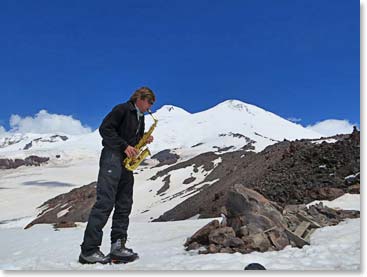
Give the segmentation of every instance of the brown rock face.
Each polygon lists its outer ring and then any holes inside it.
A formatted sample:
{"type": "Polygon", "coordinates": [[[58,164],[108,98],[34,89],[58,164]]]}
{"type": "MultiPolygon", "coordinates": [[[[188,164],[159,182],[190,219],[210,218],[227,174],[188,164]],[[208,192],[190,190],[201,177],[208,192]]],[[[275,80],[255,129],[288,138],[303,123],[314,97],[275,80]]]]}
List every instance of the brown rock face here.
{"type": "Polygon", "coordinates": [[[86,222],[88,219],[89,213],[95,202],[96,196],[96,182],[74,189],[68,193],[62,194],[44,203],[39,207],[42,211],[37,217],[37,218],[27,225],[25,229],[32,227],[35,224],[49,223],[50,224],[54,223],[59,228],[74,226],[74,222],[86,222]]]}
{"type": "Polygon", "coordinates": [[[236,228],[234,229],[239,231],[236,220],[239,219],[241,222],[241,226],[256,222],[256,225],[261,227],[265,230],[275,225],[281,228],[284,224],[284,221],[282,215],[278,209],[267,199],[259,193],[253,190],[246,188],[241,185],[235,185],[229,192],[225,208],[228,212],[227,216],[228,218],[228,224],[236,228]]]}

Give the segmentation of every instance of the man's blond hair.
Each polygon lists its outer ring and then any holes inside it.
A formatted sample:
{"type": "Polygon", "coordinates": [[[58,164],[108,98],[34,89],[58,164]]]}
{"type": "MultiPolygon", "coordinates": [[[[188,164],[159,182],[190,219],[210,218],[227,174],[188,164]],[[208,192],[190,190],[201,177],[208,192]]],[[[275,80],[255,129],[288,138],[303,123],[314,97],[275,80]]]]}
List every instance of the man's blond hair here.
{"type": "Polygon", "coordinates": [[[138,99],[142,99],[143,100],[147,98],[153,102],[156,100],[154,92],[149,88],[147,87],[142,87],[138,89],[137,89],[130,98],[130,102],[131,101],[135,103],[138,99]]]}

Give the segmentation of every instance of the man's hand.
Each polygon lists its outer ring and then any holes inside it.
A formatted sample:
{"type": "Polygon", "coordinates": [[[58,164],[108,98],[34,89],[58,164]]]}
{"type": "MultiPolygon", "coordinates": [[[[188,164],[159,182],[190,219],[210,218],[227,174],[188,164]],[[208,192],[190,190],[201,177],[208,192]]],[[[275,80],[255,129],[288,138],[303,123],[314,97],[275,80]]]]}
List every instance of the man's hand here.
{"type": "Polygon", "coordinates": [[[153,142],[154,138],[155,137],[151,136],[147,139],[147,143],[149,144],[153,142]]]}
{"type": "Polygon", "coordinates": [[[138,153],[138,150],[135,148],[129,145],[125,150],[124,153],[128,156],[126,157],[131,158],[135,157],[138,153]]]}

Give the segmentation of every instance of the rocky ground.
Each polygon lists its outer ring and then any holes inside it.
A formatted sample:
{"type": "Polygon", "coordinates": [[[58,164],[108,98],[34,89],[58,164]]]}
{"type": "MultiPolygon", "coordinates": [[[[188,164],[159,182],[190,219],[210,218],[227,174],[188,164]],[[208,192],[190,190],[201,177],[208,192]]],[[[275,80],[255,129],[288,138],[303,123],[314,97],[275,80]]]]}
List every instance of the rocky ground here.
{"type": "Polygon", "coordinates": [[[156,174],[162,177],[171,170],[187,166],[186,164],[205,165],[208,169],[212,165],[211,161],[221,157],[222,161],[206,178],[203,182],[220,179],[212,185],[202,187],[199,192],[159,217],[155,221],[183,220],[199,214],[202,218],[220,216],[221,207],[225,205],[229,188],[235,184],[240,184],[261,193],[266,198],[283,206],[291,204],[301,204],[308,203],[314,200],[332,200],[348,192],[359,193],[360,171],[360,132],[356,130],[351,134],[329,138],[333,143],[310,140],[285,141],[271,145],[259,153],[239,151],[222,154],[206,153],[182,164],[177,164],[156,174]]]}

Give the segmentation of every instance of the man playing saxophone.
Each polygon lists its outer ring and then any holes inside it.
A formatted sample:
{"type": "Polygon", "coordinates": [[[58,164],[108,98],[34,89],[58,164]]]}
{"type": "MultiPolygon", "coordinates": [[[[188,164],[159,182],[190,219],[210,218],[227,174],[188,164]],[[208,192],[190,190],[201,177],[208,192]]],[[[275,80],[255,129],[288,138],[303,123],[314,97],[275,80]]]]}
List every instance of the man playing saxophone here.
{"type": "MultiPolygon", "coordinates": [[[[100,263],[104,264],[109,262],[124,263],[134,261],[139,256],[133,250],[125,246],[127,238],[127,231],[129,223],[129,216],[131,211],[133,200],[133,189],[134,179],[133,172],[125,168],[123,161],[128,158],[133,158],[138,154],[138,150],[134,146],[138,144],[140,140],[144,135],[145,124],[144,123],[144,113],[148,111],[154,103],[156,98],[152,90],[147,87],[141,87],[133,93],[129,100],[125,103],[115,106],[112,110],[104,119],[99,129],[102,140],[103,147],[100,158],[98,179],[97,184],[97,196],[96,201],[90,213],[87,226],[86,228],[79,258],[79,263],[100,263]],[[103,234],[102,230],[106,223],[114,207],[114,212],[112,217],[111,246],[110,254],[106,256],[100,251],[100,247],[103,234]]],[[[146,143],[151,143],[154,139],[150,134],[146,139],[146,143]]]]}

